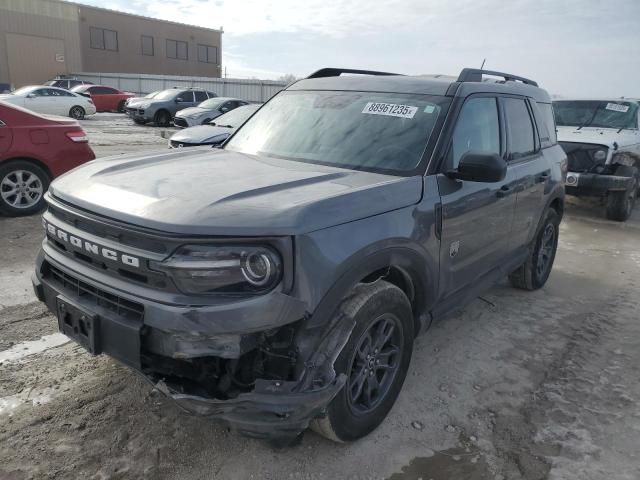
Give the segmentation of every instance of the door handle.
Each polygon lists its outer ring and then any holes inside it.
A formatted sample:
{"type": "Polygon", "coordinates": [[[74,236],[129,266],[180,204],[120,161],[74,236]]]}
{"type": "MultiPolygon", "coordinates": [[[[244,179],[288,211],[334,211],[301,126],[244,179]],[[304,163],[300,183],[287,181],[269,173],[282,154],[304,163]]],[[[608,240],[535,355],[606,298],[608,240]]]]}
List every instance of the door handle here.
{"type": "Polygon", "coordinates": [[[542,174],[537,177],[536,182],[539,183],[543,183],[547,181],[550,177],[550,174],[547,172],[543,172],[542,174]]]}
{"type": "Polygon", "coordinates": [[[504,185],[496,192],[496,196],[499,198],[503,198],[511,191],[511,187],[508,186],[508,185],[504,185]]]}

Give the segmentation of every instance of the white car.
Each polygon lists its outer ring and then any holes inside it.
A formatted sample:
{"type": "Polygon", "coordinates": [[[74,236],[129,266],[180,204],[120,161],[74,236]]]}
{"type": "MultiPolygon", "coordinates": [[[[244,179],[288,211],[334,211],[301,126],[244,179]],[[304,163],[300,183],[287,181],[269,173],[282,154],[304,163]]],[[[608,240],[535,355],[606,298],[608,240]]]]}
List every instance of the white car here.
{"type": "Polygon", "coordinates": [[[60,88],[48,86],[26,86],[7,94],[0,95],[0,100],[9,103],[23,107],[38,113],[64,116],[68,116],[77,119],[82,119],[87,115],[91,115],[96,113],[96,108],[93,102],[90,98],[60,88]]]}

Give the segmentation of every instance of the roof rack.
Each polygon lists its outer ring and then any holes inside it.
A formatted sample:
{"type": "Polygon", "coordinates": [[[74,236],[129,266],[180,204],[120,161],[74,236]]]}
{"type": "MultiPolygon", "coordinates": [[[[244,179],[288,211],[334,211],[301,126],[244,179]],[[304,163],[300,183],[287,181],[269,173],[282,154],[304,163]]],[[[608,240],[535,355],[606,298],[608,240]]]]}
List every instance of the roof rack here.
{"type": "Polygon", "coordinates": [[[457,82],[481,82],[483,75],[486,75],[502,77],[507,81],[519,81],[525,84],[537,87],[538,83],[533,80],[518,76],[507,73],[487,70],[468,68],[464,68],[458,77],[457,82]]]}
{"type": "Polygon", "coordinates": [[[370,75],[383,76],[387,76],[402,75],[400,74],[387,72],[375,71],[363,70],[340,68],[325,68],[318,70],[307,77],[307,79],[317,78],[332,77],[339,76],[344,73],[353,74],[370,75]]]}

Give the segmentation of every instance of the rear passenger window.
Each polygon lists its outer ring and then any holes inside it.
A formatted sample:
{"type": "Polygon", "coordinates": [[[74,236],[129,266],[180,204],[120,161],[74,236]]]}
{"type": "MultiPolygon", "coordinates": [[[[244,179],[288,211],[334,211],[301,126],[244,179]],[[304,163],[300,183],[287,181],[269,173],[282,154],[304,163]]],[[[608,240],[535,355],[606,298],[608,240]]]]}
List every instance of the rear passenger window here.
{"type": "Polygon", "coordinates": [[[509,145],[510,159],[515,160],[529,155],[535,152],[534,130],[529,111],[525,102],[523,99],[509,98],[504,98],[504,103],[506,119],[509,131],[509,145]]]}
{"type": "Polygon", "coordinates": [[[450,164],[454,169],[458,167],[461,157],[468,152],[492,154],[500,154],[500,133],[496,98],[486,97],[470,98],[465,102],[462,108],[455,127],[450,152],[450,164]]]}
{"type": "Polygon", "coordinates": [[[200,103],[198,102],[202,102],[208,99],[207,95],[205,91],[195,91],[195,102],[200,103]]]}

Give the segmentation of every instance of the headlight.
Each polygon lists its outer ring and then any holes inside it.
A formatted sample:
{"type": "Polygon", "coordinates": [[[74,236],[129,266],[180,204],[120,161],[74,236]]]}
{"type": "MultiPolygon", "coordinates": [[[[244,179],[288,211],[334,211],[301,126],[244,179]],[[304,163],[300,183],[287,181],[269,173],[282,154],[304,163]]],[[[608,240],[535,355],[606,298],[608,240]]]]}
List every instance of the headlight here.
{"type": "Polygon", "coordinates": [[[270,290],[278,284],[282,276],[282,263],[279,254],[269,247],[264,246],[242,245],[220,246],[190,245],[180,247],[173,255],[163,262],[152,262],[152,268],[164,271],[168,273],[182,292],[189,294],[250,294],[263,293],[270,290]]]}
{"type": "Polygon", "coordinates": [[[601,149],[594,152],[593,157],[596,161],[602,161],[606,160],[607,156],[607,151],[601,149]]]}

